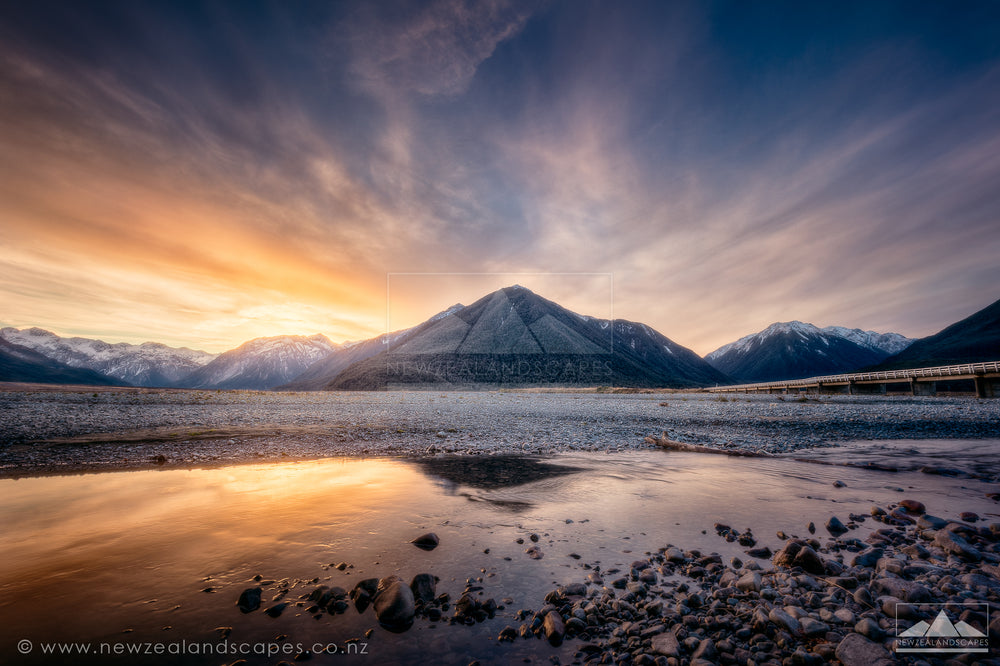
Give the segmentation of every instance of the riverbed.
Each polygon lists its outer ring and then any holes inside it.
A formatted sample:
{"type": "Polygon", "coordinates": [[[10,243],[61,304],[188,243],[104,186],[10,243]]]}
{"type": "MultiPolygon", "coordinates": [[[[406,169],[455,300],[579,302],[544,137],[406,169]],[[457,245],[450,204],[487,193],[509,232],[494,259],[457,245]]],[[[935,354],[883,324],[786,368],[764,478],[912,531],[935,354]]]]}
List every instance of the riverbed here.
{"type": "MultiPolygon", "coordinates": [[[[541,608],[546,590],[584,580],[592,568],[628,570],[630,562],[669,546],[751,560],[744,547],[719,537],[715,522],[753,532],[758,543],[777,551],[785,541],[776,532],[806,537],[810,521],[821,527],[833,515],[843,519],[908,498],[919,500],[936,516],[975,512],[986,521],[998,521],[997,483],[920,472],[921,446],[934,466],[945,449],[956,466],[963,460],[963,442],[907,442],[905,471],[889,472],[779,458],[745,458],[646,449],[605,452],[563,451],[540,456],[333,457],[302,461],[45,476],[0,480],[0,643],[3,663],[53,663],[42,651],[47,644],[73,642],[87,645],[92,654],[72,657],[75,663],[220,664],[244,658],[250,663],[275,663],[310,650],[315,662],[481,664],[546,663],[553,655],[568,664],[582,643],[574,638],[556,647],[543,640],[497,641],[505,625],[518,626],[518,610],[541,608]],[[438,576],[437,590],[457,600],[466,589],[501,606],[493,618],[467,626],[418,618],[410,629],[397,634],[381,627],[370,608],[361,614],[352,606],[340,614],[307,612],[309,593],[321,584],[350,590],[359,580],[396,574],[407,582],[419,572],[438,576]],[[242,612],[235,606],[243,589],[262,586],[265,606],[290,602],[278,617],[242,612]],[[409,543],[428,531],[437,534],[441,544],[430,552],[409,543]],[[316,646],[335,646],[338,654],[314,654],[316,646]],[[143,650],[142,656],[113,654],[115,650],[143,650]],[[207,654],[207,650],[244,650],[248,653],[207,654]],[[19,641],[31,642],[23,655],[15,647],[19,641]],[[539,560],[525,552],[533,546],[543,554],[539,560]]],[[[978,472],[993,472],[1000,440],[972,440],[965,458],[978,472]]],[[[860,442],[849,446],[884,459],[904,445],[860,442]]],[[[861,521],[850,535],[862,539],[883,524],[861,521]]],[[[834,464],[852,456],[825,454],[834,464]]]]}

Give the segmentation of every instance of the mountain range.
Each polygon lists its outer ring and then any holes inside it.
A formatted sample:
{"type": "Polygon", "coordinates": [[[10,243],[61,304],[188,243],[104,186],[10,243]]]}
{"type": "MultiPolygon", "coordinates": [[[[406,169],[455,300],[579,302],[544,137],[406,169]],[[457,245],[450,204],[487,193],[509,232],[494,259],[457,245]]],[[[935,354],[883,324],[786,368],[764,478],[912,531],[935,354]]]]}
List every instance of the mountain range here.
{"type": "Polygon", "coordinates": [[[29,328],[21,330],[13,328],[1,328],[0,339],[29,349],[71,367],[90,370],[110,378],[113,383],[137,386],[174,386],[197,369],[212,361],[217,355],[186,348],[176,348],[154,342],[148,342],[138,345],[123,343],[110,344],[100,340],[78,337],[63,338],[41,328],[29,328]]]}
{"type": "Polygon", "coordinates": [[[717,349],[704,357],[712,366],[740,382],[758,382],[801,378],[846,372],[878,363],[907,347],[913,340],[895,333],[881,334],[871,331],[834,327],[820,328],[808,323],[793,321],[773,324],[762,331],[744,337],[717,349]]]}
{"type": "Polygon", "coordinates": [[[89,369],[73,367],[55,360],[26,347],[12,343],[0,337],[0,381],[65,384],[106,385],[121,384],[110,377],[89,369]]]}
{"type": "Polygon", "coordinates": [[[779,323],[719,348],[704,359],[642,323],[581,316],[516,285],[490,293],[469,306],[457,304],[414,327],[364,340],[338,344],[321,335],[257,338],[220,355],[150,342],[137,345],[58,335],[38,328],[0,328],[0,381],[148,386],[219,389],[338,390],[430,385],[436,387],[462,386],[601,385],[677,388],[833,374],[863,368],[918,367],[1000,359],[1000,301],[932,336],[915,341],[901,335],[830,326],[822,329],[802,322],[779,323]]]}

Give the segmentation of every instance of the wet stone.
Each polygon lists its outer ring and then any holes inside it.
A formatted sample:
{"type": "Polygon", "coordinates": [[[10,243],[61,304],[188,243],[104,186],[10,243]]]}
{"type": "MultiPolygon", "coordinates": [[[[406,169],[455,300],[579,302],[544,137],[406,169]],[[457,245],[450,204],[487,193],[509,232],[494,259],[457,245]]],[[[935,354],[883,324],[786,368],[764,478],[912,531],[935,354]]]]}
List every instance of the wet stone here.
{"type": "Polygon", "coordinates": [[[435,549],[439,544],[439,537],[433,533],[427,533],[412,540],[410,543],[423,550],[430,551],[435,549]]]}
{"type": "Polygon", "coordinates": [[[261,600],[262,588],[256,587],[244,590],[241,594],[237,604],[242,613],[249,613],[260,608],[261,600]]]}

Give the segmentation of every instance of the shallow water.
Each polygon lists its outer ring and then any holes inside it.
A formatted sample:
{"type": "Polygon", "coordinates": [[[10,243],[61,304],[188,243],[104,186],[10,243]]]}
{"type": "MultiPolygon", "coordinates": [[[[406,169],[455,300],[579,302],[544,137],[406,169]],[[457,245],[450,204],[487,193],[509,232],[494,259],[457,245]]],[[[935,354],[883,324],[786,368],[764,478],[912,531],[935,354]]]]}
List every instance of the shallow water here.
{"type": "MultiPolygon", "coordinates": [[[[925,503],[930,513],[949,517],[968,510],[997,521],[998,505],[985,497],[997,484],[904,471],[892,473],[779,459],[754,459],[661,451],[634,451],[609,454],[577,453],[538,459],[482,457],[424,459],[420,461],[330,459],[197,470],[164,470],[0,480],[0,663],[52,663],[41,649],[45,642],[91,642],[90,649],[150,649],[177,650],[181,641],[210,644],[215,649],[268,649],[257,644],[292,647],[343,642],[374,628],[371,639],[362,639],[365,655],[315,655],[314,664],[362,660],[366,663],[507,663],[527,658],[572,657],[578,640],[556,648],[534,640],[499,645],[495,637],[520,608],[540,608],[544,594],[558,584],[584,581],[583,563],[620,568],[667,543],[746,558],[742,549],[714,534],[715,521],[753,531],[762,545],[779,546],[776,530],[803,535],[808,521],[821,526],[831,514],[842,518],[909,496],[925,503]],[[459,598],[468,577],[483,576],[484,597],[514,600],[492,620],[468,628],[418,619],[410,631],[397,635],[379,628],[371,611],[315,618],[293,605],[278,618],[240,613],[234,603],[256,574],[277,581],[288,578],[290,602],[322,583],[351,588],[358,579],[398,574],[406,580],[423,571],[441,577],[438,589],[459,598]],[[419,551],[407,541],[427,531],[437,532],[442,544],[432,552],[419,551]],[[532,560],[524,552],[530,532],[539,533],[544,559],[532,560]],[[24,638],[33,642],[30,654],[19,655],[15,644],[24,638]],[[219,626],[233,627],[227,643],[220,643],[219,626]],[[342,560],[354,565],[342,572],[330,566],[342,560]]],[[[252,663],[274,663],[295,655],[190,654],[183,654],[73,657],[75,663],[229,663],[242,656],[252,663]]],[[[989,457],[997,442],[908,442],[904,445],[947,458],[989,457]]],[[[868,520],[858,531],[859,538],[877,525],[868,520]]],[[[265,605],[278,588],[265,585],[265,605]]],[[[851,457],[851,451],[823,455],[851,457]]]]}

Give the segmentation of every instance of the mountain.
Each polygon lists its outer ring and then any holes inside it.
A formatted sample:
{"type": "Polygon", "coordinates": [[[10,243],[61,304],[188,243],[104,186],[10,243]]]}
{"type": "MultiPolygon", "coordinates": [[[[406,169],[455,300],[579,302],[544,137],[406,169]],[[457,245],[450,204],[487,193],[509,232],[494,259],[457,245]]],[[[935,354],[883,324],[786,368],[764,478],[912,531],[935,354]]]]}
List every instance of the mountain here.
{"type": "Polygon", "coordinates": [[[950,365],[974,362],[1000,360],[1000,299],[985,308],[931,336],[917,340],[905,349],[876,366],[877,369],[893,369],[950,365]]]}
{"type": "Polygon", "coordinates": [[[233,389],[248,389],[261,390],[273,388],[286,383],[300,375],[314,363],[340,347],[324,336],[319,334],[311,336],[284,336],[257,338],[249,341],[237,348],[226,352],[182,379],[180,385],[187,388],[233,389]]]}
{"type": "Polygon", "coordinates": [[[897,354],[914,342],[913,338],[908,338],[897,333],[878,333],[874,331],[865,331],[861,329],[851,329],[835,326],[829,326],[820,330],[851,341],[860,346],[890,355],[897,354]]]}
{"type": "Polygon", "coordinates": [[[890,351],[906,344],[907,339],[897,334],[886,334],[836,327],[821,329],[811,324],[795,321],[773,324],[766,329],[723,346],[707,355],[704,359],[717,369],[742,382],[754,382],[784,380],[848,372],[881,361],[890,355],[890,351]]]}
{"type": "Polygon", "coordinates": [[[397,337],[381,352],[351,365],[332,377],[324,388],[331,390],[369,390],[399,387],[582,385],[618,385],[642,387],[690,387],[727,382],[727,378],[690,351],[641,324],[617,320],[613,322],[578,315],[518,285],[490,293],[469,306],[450,309],[397,337]]]}
{"type": "Polygon", "coordinates": [[[136,386],[176,386],[180,380],[216,357],[212,354],[186,348],[174,348],[158,343],[148,342],[137,345],[122,343],[110,344],[100,340],[78,337],[64,338],[40,328],[30,328],[19,330],[15,328],[2,328],[0,332],[0,338],[35,351],[71,367],[90,369],[124,383],[136,386]]]}
{"type": "Polygon", "coordinates": [[[101,385],[99,386],[120,385],[120,381],[89,369],[73,367],[47,357],[27,347],[14,344],[0,337],[0,381],[63,384],[101,385]]]}
{"type": "MultiPolygon", "coordinates": [[[[395,343],[411,333],[417,327],[413,327],[365,340],[345,343],[314,363],[292,381],[276,388],[280,390],[299,391],[322,390],[344,370],[355,363],[362,361],[388,349],[389,345],[395,343]]],[[[431,318],[430,323],[452,314],[465,306],[457,304],[431,318]]]]}

